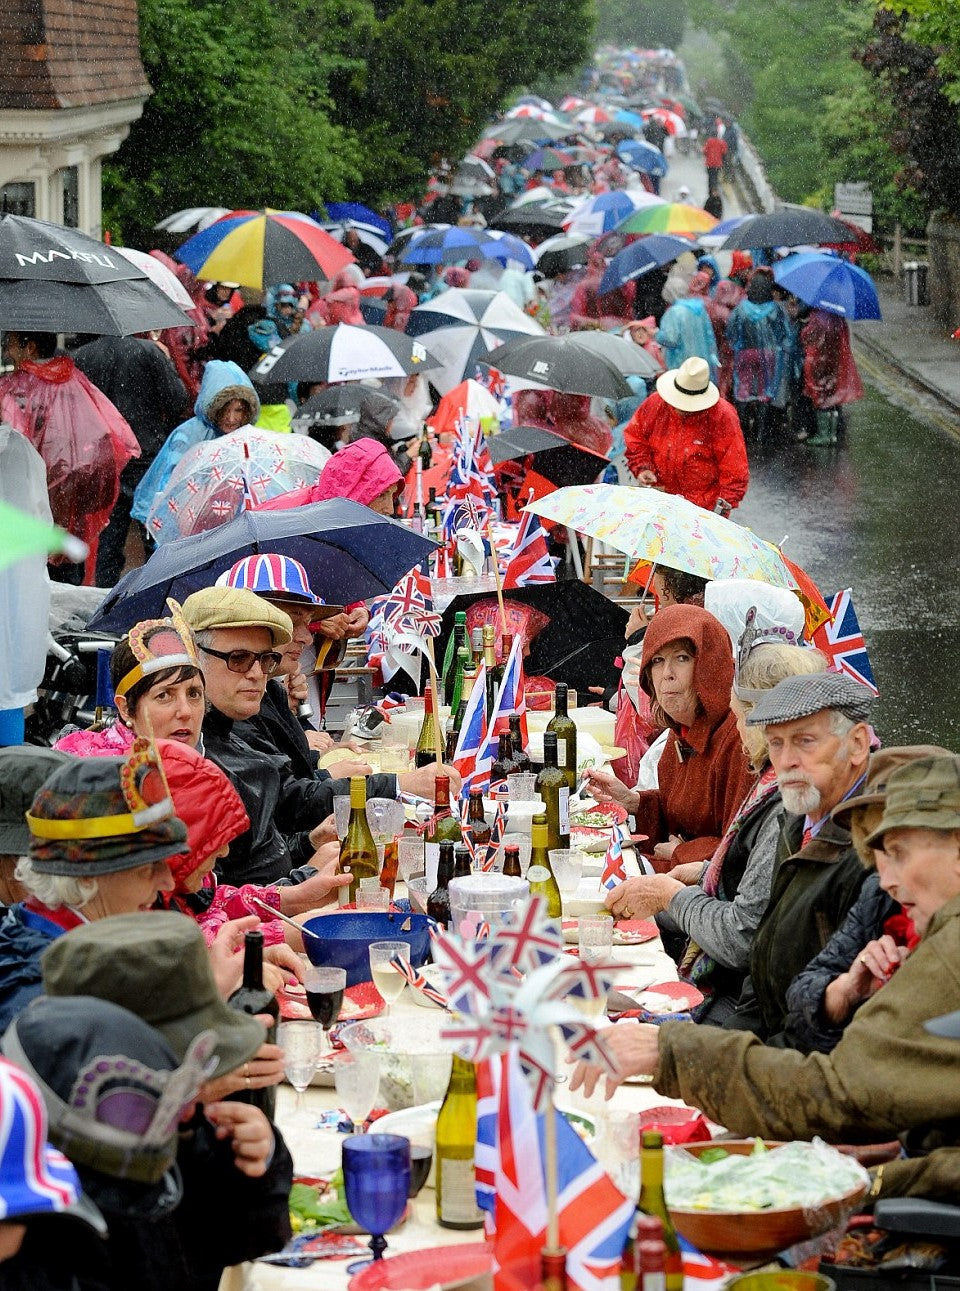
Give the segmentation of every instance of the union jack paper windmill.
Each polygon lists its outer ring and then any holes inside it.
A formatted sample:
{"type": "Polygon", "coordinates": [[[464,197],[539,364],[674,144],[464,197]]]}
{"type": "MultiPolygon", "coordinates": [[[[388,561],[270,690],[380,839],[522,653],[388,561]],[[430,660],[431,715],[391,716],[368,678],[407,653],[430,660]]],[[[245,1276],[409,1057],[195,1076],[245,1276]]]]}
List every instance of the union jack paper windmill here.
{"type": "Polygon", "coordinates": [[[535,896],[518,920],[499,929],[484,943],[463,942],[457,937],[439,933],[434,936],[434,958],[440,967],[448,1003],[460,1017],[449,1022],[440,1034],[454,1042],[475,1061],[499,1052],[515,1051],[531,1088],[534,1107],[539,1111],[548,1105],[555,1081],[556,1059],[552,1029],[557,1027],[569,1052],[612,1073],[616,1068],[605,1039],[568,998],[593,1001],[605,999],[617,967],[612,964],[582,964],[565,955],[558,922],[546,920],[544,899],[535,896]]]}

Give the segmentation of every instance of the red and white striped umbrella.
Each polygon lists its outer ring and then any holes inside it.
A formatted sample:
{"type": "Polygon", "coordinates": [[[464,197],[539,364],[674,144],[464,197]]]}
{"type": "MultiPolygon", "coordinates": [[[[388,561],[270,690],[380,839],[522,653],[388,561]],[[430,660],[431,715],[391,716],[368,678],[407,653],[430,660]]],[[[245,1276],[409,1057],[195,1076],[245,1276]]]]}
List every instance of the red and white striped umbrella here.
{"type": "Polygon", "coordinates": [[[589,104],[575,114],[574,120],[583,124],[595,125],[608,123],[613,120],[612,115],[605,109],[596,105],[589,104]]]}

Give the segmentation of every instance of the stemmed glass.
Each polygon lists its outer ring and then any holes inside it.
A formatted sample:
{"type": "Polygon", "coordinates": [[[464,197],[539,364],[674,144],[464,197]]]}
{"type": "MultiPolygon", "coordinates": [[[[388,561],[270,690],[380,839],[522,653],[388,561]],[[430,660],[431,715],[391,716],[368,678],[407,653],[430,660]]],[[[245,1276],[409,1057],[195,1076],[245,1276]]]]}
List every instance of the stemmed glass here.
{"type": "Polygon", "coordinates": [[[316,1022],[304,1020],[281,1021],[277,1033],[277,1042],[283,1051],[285,1076],[296,1092],[294,1119],[300,1119],[303,1107],[303,1094],[313,1077],[323,1052],[323,1030],[316,1022]]]}
{"type": "Polygon", "coordinates": [[[369,1243],[373,1260],[364,1260],[348,1265],[347,1272],[351,1274],[377,1260],[381,1260],[388,1243],[384,1235],[404,1214],[410,1188],[411,1172],[409,1139],[396,1135],[373,1133],[366,1135],[353,1135],[344,1140],[342,1146],[342,1165],[347,1205],[354,1220],[371,1234],[369,1243]]]}
{"type": "MultiPolygon", "coordinates": [[[[346,985],[346,973],[345,969],[329,966],[312,966],[305,971],[304,980],[307,1004],[315,1021],[321,1025],[324,1033],[328,1033],[339,1017],[346,985]]],[[[329,1053],[330,1043],[325,1034],[324,1049],[329,1053]]]]}
{"type": "Polygon", "coordinates": [[[358,1050],[349,1050],[341,1053],[334,1062],[334,1080],[336,1090],[344,1110],[350,1118],[357,1133],[363,1135],[363,1125],[373,1109],[378,1092],[380,1071],[379,1056],[374,1052],[358,1050]]]}
{"type": "Polygon", "coordinates": [[[551,864],[562,898],[569,898],[575,895],[580,883],[585,856],[581,851],[574,849],[551,849],[549,855],[551,864]]]}
{"type": "Polygon", "coordinates": [[[392,959],[400,955],[409,964],[411,950],[408,942],[383,940],[371,943],[369,947],[369,957],[373,982],[386,1004],[383,1016],[389,1016],[391,1003],[395,1002],[403,992],[406,980],[392,963],[392,959]]]}

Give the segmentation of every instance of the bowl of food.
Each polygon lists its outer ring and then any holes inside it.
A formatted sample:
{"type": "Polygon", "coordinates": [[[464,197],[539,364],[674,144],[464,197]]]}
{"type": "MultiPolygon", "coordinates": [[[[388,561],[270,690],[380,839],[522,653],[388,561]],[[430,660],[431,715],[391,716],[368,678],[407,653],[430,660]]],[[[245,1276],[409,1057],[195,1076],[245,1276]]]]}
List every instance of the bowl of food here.
{"type": "Polygon", "coordinates": [[[405,1014],[397,1017],[383,1017],[342,1027],[337,1037],[347,1050],[373,1050],[380,1058],[380,1081],[377,1103],[392,1112],[442,1099],[448,1085],[455,1042],[441,1040],[437,1019],[428,1015],[416,1016],[405,1014]]]}
{"type": "Polygon", "coordinates": [[[750,1139],[694,1144],[666,1149],[665,1196],[676,1231],[700,1250],[719,1256],[765,1258],[837,1227],[854,1211],[869,1187],[869,1178],[858,1162],[820,1141],[776,1143],[750,1139]]]}
{"type": "Polygon", "coordinates": [[[371,979],[369,943],[380,940],[401,940],[409,943],[411,950],[411,963],[417,968],[426,961],[429,951],[429,922],[425,914],[379,911],[344,911],[319,915],[306,921],[304,928],[318,936],[304,936],[304,948],[312,964],[319,966],[334,966],[346,969],[348,987],[371,979]]]}

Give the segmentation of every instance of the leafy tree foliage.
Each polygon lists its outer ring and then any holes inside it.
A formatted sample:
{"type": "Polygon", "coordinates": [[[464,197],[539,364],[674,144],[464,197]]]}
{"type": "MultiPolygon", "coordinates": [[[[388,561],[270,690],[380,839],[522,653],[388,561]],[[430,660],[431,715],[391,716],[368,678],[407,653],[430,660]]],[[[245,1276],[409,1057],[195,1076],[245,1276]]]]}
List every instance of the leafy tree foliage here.
{"type": "Polygon", "coordinates": [[[646,48],[678,48],[683,38],[688,15],[686,0],[599,0],[597,35],[599,40],[622,46],[638,46],[646,48]]]}
{"type": "Polygon", "coordinates": [[[329,111],[329,78],[357,67],[352,47],[356,32],[371,29],[374,17],[365,0],[281,0],[229,0],[139,0],[142,57],[154,93],[118,154],[104,167],[104,197],[109,225],[129,238],[138,237],[159,218],[179,208],[197,205],[312,207],[319,196],[346,197],[360,172],[361,154],[357,140],[329,111]]]}

